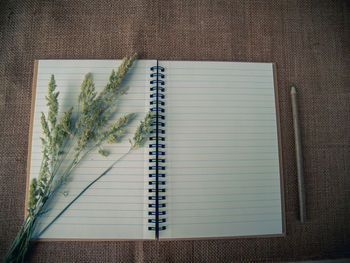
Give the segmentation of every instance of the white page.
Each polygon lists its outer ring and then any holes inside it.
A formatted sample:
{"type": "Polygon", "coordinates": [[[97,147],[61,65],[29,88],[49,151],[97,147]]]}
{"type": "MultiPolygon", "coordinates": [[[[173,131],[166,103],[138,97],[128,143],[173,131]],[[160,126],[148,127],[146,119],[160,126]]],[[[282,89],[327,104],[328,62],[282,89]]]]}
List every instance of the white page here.
{"type": "MultiPolygon", "coordinates": [[[[148,206],[148,149],[147,145],[131,153],[82,195],[40,238],[104,239],[131,239],[154,238],[154,233],[148,230],[148,206]]],[[[105,149],[111,152],[107,158],[101,156],[95,151],[89,154],[73,172],[71,176],[71,180],[64,185],[57,196],[50,205],[49,210],[39,219],[37,233],[44,227],[86,186],[129,149],[128,138],[132,137],[138,124],[145,116],[149,109],[150,81],[150,67],[156,64],[151,60],[141,60],[135,62],[123,82],[123,86],[129,87],[128,94],[121,97],[116,115],[113,119],[117,120],[121,116],[127,113],[136,112],[137,116],[128,129],[128,133],[120,144],[106,144],[105,149]]],[[[102,90],[107,83],[112,69],[116,70],[121,61],[117,60],[39,60],[34,115],[30,174],[31,178],[38,176],[42,156],[40,141],[41,132],[40,117],[40,111],[47,112],[47,108],[45,98],[51,73],[55,75],[61,112],[71,106],[76,106],[77,98],[84,75],[88,72],[92,73],[97,91],[102,90]]]]}
{"type": "Polygon", "coordinates": [[[166,138],[166,176],[167,230],[160,232],[160,238],[185,238],[262,235],[283,233],[277,130],[274,90],[273,67],[272,63],[201,62],[181,61],[161,61],[160,65],[165,68],[166,138]]]}

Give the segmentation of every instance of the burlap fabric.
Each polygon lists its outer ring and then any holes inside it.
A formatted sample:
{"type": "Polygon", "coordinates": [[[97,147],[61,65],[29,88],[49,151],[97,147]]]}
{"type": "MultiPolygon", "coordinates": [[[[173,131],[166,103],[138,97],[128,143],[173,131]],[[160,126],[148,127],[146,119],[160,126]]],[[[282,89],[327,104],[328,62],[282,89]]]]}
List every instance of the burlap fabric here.
{"type": "Polygon", "coordinates": [[[0,5],[0,175],[0,258],[4,255],[22,223],[25,196],[26,168],[32,85],[33,60],[43,58],[119,58],[137,51],[142,59],[244,61],[277,62],[277,69],[282,135],[287,236],[283,238],[247,238],[224,240],[121,242],[39,242],[31,250],[30,262],[222,262],[245,261],[283,261],[290,260],[349,257],[350,243],[349,204],[350,200],[350,130],[349,29],[350,7],[348,1],[208,1],[153,1],[149,0],[129,1],[63,1],[20,1],[1,0],[0,5]],[[298,89],[304,152],[305,180],[308,214],[308,222],[302,225],[298,220],[297,183],[289,86],[293,81],[298,89]]]}

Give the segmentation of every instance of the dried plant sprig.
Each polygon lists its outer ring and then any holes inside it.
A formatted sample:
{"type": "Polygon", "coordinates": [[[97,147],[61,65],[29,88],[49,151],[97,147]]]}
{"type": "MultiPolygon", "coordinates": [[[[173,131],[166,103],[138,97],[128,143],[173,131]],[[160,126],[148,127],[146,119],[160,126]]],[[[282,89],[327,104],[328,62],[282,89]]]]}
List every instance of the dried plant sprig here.
{"type": "Polygon", "coordinates": [[[51,75],[50,81],[48,87],[48,95],[46,98],[47,102],[47,106],[49,106],[49,110],[48,119],[51,125],[51,129],[54,130],[56,123],[57,119],[58,107],[58,102],[57,97],[58,99],[59,92],[55,92],[56,87],[57,87],[54,77],[54,75],[51,75]]]}
{"type": "MultiPolygon", "coordinates": [[[[78,98],[79,108],[79,115],[76,122],[74,132],[74,136],[77,142],[74,149],[74,155],[71,163],[63,174],[64,174],[57,182],[58,186],[67,179],[69,174],[90,151],[97,148],[108,139],[105,135],[105,130],[111,115],[115,111],[117,102],[120,96],[125,94],[128,88],[121,86],[123,79],[137,57],[135,53],[132,57],[123,59],[117,71],[112,70],[107,84],[103,90],[98,94],[95,90],[95,86],[91,74],[86,74],[83,81],[80,94],[78,98]]],[[[120,138],[124,135],[125,129],[119,129],[115,138],[116,139],[120,138]]],[[[109,143],[113,140],[109,136],[109,143]]]]}
{"type": "Polygon", "coordinates": [[[52,174],[62,145],[65,138],[71,131],[72,125],[71,123],[72,107],[65,112],[62,118],[61,117],[57,125],[57,115],[59,107],[57,99],[59,92],[54,92],[56,87],[55,82],[54,75],[51,75],[50,81],[48,87],[48,96],[46,96],[47,104],[49,108],[48,116],[49,122],[47,120],[43,111],[41,114],[41,124],[44,137],[40,137],[42,144],[42,160],[38,179],[34,178],[30,185],[29,192],[28,215],[31,216],[36,216],[35,212],[38,206],[43,205],[48,197],[47,195],[49,191],[49,180],[52,174]]]}
{"type": "Polygon", "coordinates": [[[153,112],[149,111],[144,120],[138,126],[134,135],[134,139],[130,141],[130,146],[129,150],[118,159],[113,162],[104,172],[91,182],[64,208],[61,211],[39,234],[39,236],[43,234],[62,214],[64,214],[67,209],[84,194],[87,190],[104,176],[120,161],[132,151],[135,150],[143,145],[152,129],[152,113],[153,112]]]}
{"type": "Polygon", "coordinates": [[[128,114],[122,117],[100,138],[101,142],[105,141],[105,140],[109,143],[115,143],[119,142],[124,135],[126,131],[126,129],[125,129],[128,124],[136,115],[135,113],[130,113],[132,114],[128,114]]]}
{"type": "Polygon", "coordinates": [[[131,145],[131,149],[134,149],[139,147],[143,145],[145,141],[146,141],[149,134],[152,129],[152,113],[153,112],[149,111],[144,120],[145,121],[141,121],[140,125],[138,127],[134,135],[133,139],[129,139],[129,141],[131,145]]]}
{"type": "Polygon", "coordinates": [[[121,86],[122,80],[136,59],[137,55],[136,52],[132,57],[128,58],[124,58],[118,68],[118,71],[116,72],[113,70],[110,76],[109,81],[103,90],[99,95],[99,96],[103,101],[108,102],[114,99],[119,96],[124,94],[128,90],[125,88],[121,88],[121,86]]]}
{"type": "MultiPolygon", "coordinates": [[[[134,54],[132,57],[123,59],[116,73],[113,69],[109,79],[109,81],[103,90],[97,95],[91,74],[87,74],[84,79],[78,101],[81,106],[81,114],[77,122],[76,128],[78,140],[77,146],[75,149],[75,155],[73,161],[73,165],[76,165],[80,159],[80,155],[92,141],[96,142],[93,147],[99,146],[103,140],[107,139],[103,130],[115,106],[114,102],[122,95],[126,94],[127,88],[121,86],[122,80],[136,59],[137,54],[134,54]]],[[[108,140],[111,141],[112,137],[108,140]]]]}
{"type": "Polygon", "coordinates": [[[119,118],[117,122],[109,129],[100,133],[97,137],[96,143],[95,145],[100,148],[98,152],[100,155],[104,156],[108,156],[109,152],[101,148],[101,144],[105,142],[108,143],[116,143],[120,142],[122,138],[125,134],[127,129],[126,128],[129,123],[133,120],[136,115],[135,113],[130,113],[119,118]]]}
{"type": "MultiPolygon", "coordinates": [[[[136,54],[129,58],[124,58],[117,71],[112,71],[108,82],[103,91],[98,94],[95,89],[91,73],[86,75],[81,86],[81,92],[78,99],[79,107],[77,115],[73,117],[73,108],[68,109],[61,118],[58,118],[59,107],[58,102],[59,92],[55,91],[57,86],[53,75],[51,75],[48,87],[48,94],[46,98],[49,110],[46,118],[44,113],[41,114],[41,121],[43,137],[41,138],[42,146],[42,159],[40,171],[38,178],[31,181],[29,192],[28,205],[28,214],[19,232],[5,258],[2,262],[23,262],[29,245],[29,241],[35,228],[35,223],[39,216],[43,213],[45,206],[54,194],[56,190],[73,169],[85,155],[87,147],[93,149],[98,147],[101,155],[108,155],[108,152],[102,149],[101,144],[107,142],[119,142],[126,131],[127,126],[135,116],[134,114],[129,114],[120,118],[113,126],[109,127],[109,119],[111,115],[116,108],[116,101],[121,95],[126,94],[128,88],[121,86],[123,78],[131,67],[136,58],[136,54]],[[70,149],[73,144],[74,157],[71,164],[59,179],[55,177],[64,159],[63,152],[67,157],[70,150],[66,150],[66,143],[70,149]]],[[[100,176],[105,175],[118,161],[118,160],[100,176]]],[[[122,156],[126,156],[131,150],[122,156]]],[[[98,177],[91,185],[99,179],[98,177]]]]}

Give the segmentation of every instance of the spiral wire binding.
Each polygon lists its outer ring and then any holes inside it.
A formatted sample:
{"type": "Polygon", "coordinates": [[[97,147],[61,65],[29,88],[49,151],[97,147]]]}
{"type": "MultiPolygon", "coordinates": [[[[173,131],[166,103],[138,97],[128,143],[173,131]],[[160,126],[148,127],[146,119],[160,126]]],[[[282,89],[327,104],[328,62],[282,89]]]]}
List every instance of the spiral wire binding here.
{"type": "Polygon", "coordinates": [[[165,130],[162,128],[165,127],[165,117],[164,115],[165,111],[164,106],[166,102],[162,101],[166,96],[162,93],[166,92],[164,87],[165,83],[164,81],[165,75],[162,73],[166,70],[163,67],[159,66],[157,60],[157,65],[150,68],[151,73],[150,75],[151,79],[150,84],[152,85],[150,89],[151,92],[150,97],[152,99],[150,103],[151,108],[149,109],[153,112],[152,121],[152,126],[155,127],[151,132],[150,139],[151,143],[149,145],[150,150],[149,153],[150,157],[149,176],[150,179],[149,184],[149,196],[148,198],[150,202],[148,206],[150,209],[148,213],[149,216],[148,223],[151,224],[147,229],[151,231],[155,231],[156,238],[159,238],[159,231],[166,230],[166,218],[163,217],[166,215],[166,202],[165,204],[166,197],[164,194],[166,190],[165,172],[166,168],[164,164],[165,162],[165,130]]]}

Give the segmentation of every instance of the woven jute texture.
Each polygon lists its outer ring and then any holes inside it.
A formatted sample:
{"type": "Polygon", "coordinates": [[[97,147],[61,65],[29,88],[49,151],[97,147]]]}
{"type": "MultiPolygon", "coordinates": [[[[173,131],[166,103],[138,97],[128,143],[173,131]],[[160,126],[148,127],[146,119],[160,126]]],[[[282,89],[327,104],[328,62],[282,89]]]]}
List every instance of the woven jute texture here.
{"type": "Polygon", "coordinates": [[[26,167],[34,59],[46,58],[109,59],[119,58],[137,51],[141,59],[277,62],[277,72],[282,134],[284,185],[287,235],[283,238],[243,238],[219,240],[122,242],[38,242],[31,247],[29,262],[209,262],[276,261],[350,257],[350,239],[350,119],[349,40],[350,6],[348,1],[288,1],[236,0],[232,1],[148,0],[129,1],[87,0],[23,1],[1,0],[0,5],[0,114],[0,257],[3,257],[20,227],[24,214],[26,167]],[[296,84],[299,94],[301,130],[303,142],[305,181],[308,215],[308,221],[302,225],[298,220],[297,180],[289,87],[292,82],[296,84]]]}

